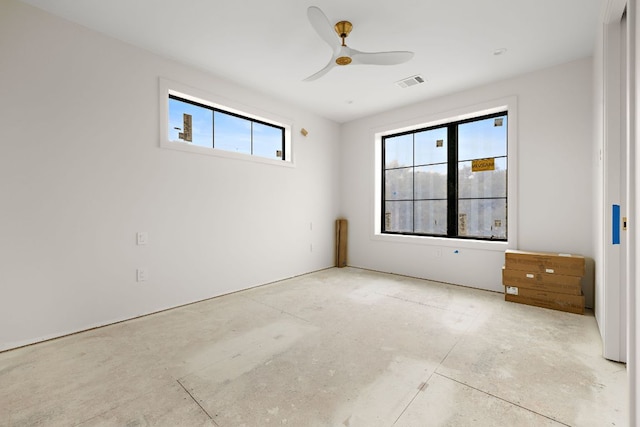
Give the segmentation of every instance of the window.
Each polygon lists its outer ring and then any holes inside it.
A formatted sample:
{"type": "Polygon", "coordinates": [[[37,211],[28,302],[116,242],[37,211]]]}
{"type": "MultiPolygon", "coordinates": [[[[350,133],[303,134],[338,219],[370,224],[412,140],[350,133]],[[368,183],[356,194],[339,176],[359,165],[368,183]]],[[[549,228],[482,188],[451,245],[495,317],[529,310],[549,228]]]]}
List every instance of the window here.
{"type": "Polygon", "coordinates": [[[285,127],[239,114],[202,103],[173,94],[169,94],[168,100],[169,130],[169,141],[178,142],[232,152],[278,160],[286,160],[285,127]]]}
{"type": "Polygon", "coordinates": [[[159,145],[163,148],[190,153],[271,165],[282,167],[295,167],[293,152],[291,119],[228,99],[204,90],[159,77],[159,145]]]}
{"type": "Polygon", "coordinates": [[[382,179],[381,230],[383,234],[393,234],[503,241],[507,241],[507,141],[508,115],[506,111],[409,131],[382,136],[382,179]]]}

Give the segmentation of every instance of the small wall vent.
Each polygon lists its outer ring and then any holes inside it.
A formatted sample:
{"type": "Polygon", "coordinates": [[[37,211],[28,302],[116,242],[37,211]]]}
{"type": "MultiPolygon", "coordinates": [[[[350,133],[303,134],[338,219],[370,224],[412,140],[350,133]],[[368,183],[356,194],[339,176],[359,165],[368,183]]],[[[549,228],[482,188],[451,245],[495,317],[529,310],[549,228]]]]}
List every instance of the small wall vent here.
{"type": "Polygon", "coordinates": [[[405,88],[417,85],[425,82],[425,80],[422,76],[418,75],[416,75],[401,80],[396,82],[396,86],[397,85],[402,88],[405,88]]]}

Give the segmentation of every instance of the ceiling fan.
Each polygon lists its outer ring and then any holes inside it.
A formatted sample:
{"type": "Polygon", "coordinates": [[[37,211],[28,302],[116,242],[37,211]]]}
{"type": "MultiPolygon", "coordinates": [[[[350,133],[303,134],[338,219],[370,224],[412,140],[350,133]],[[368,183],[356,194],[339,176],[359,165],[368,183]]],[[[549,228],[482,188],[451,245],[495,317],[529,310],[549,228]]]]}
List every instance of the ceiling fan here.
{"type": "Polygon", "coordinates": [[[324,13],[318,7],[312,6],[307,9],[308,18],[311,24],[320,37],[332,48],[333,54],[328,64],[323,69],[303,80],[306,81],[312,81],[318,79],[324,75],[337,65],[344,66],[351,64],[392,65],[400,64],[408,61],[414,56],[414,52],[406,51],[376,52],[362,52],[351,48],[346,45],[345,41],[354,26],[348,21],[341,21],[332,26],[324,13]],[[343,42],[336,40],[335,32],[343,42]]]}

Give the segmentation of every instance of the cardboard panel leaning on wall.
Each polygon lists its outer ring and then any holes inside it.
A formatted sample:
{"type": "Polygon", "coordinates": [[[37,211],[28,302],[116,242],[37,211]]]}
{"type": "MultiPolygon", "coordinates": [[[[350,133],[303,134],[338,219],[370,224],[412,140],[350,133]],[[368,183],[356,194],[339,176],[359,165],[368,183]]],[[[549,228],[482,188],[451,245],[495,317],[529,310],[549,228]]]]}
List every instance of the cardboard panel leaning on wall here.
{"type": "Polygon", "coordinates": [[[0,122],[3,132],[0,148],[0,183],[3,197],[0,248],[0,350],[66,334],[331,266],[333,262],[333,229],[338,210],[338,179],[333,169],[338,150],[339,125],[245,88],[117,41],[19,2],[12,0],[0,2],[0,55],[2,62],[0,122]],[[162,76],[204,89],[247,106],[289,118],[293,124],[295,167],[283,168],[272,165],[187,153],[159,148],[158,78],[162,76]],[[148,232],[148,244],[136,246],[136,232],[148,232]],[[147,269],[148,281],[136,283],[136,269],[147,269]],[[301,125],[311,130],[305,139],[298,134],[301,125]]]}

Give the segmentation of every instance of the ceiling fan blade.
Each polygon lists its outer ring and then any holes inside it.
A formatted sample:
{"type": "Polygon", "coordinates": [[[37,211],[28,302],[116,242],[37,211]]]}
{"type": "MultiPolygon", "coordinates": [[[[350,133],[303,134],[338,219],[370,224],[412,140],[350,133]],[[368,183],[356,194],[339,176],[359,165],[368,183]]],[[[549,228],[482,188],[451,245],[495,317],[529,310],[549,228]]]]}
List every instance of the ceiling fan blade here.
{"type": "Polygon", "coordinates": [[[352,57],[352,63],[357,64],[386,65],[397,65],[408,61],[414,57],[414,53],[409,51],[374,52],[361,52],[351,48],[352,57]]]}
{"type": "Polygon", "coordinates": [[[302,80],[306,82],[315,80],[323,76],[336,66],[335,59],[336,58],[332,57],[328,64],[322,69],[314,74],[302,80]]]}
{"type": "Polygon", "coordinates": [[[321,38],[333,49],[339,44],[339,41],[333,27],[324,13],[316,6],[310,6],[307,11],[308,18],[312,26],[321,38]]]}

